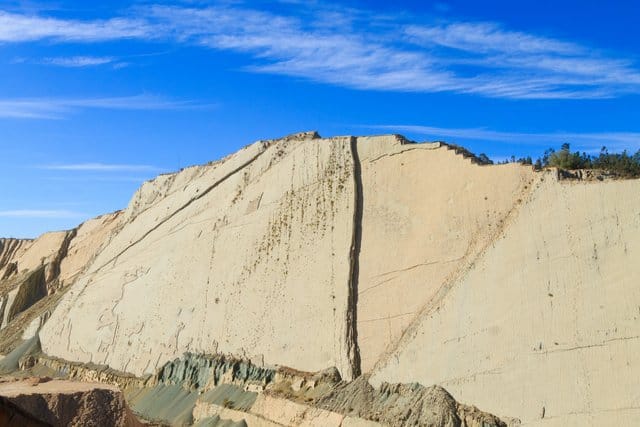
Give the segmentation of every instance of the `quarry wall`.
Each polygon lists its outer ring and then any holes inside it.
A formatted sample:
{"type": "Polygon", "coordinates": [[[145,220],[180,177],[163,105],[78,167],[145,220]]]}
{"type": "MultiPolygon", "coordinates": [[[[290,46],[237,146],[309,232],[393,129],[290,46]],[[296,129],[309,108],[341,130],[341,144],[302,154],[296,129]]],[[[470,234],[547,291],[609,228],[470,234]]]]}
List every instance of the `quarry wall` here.
{"type": "Polygon", "coordinates": [[[640,375],[640,266],[640,197],[638,181],[611,181],[602,183],[558,182],[553,172],[537,175],[533,190],[505,228],[471,267],[455,281],[446,295],[422,312],[418,320],[406,330],[400,343],[378,367],[372,379],[374,384],[384,381],[418,381],[425,384],[440,384],[462,401],[469,401],[496,414],[517,416],[526,425],[632,425],[639,419],[640,375]]]}
{"type": "Polygon", "coordinates": [[[69,360],[104,364],[139,375],[154,373],[157,368],[185,352],[222,353],[246,357],[259,363],[281,364],[312,372],[336,365],[347,379],[359,365],[353,361],[353,340],[348,332],[349,287],[353,233],[354,189],[351,137],[320,140],[312,138],[259,142],[220,162],[181,172],[175,178],[162,177],[155,183],[147,184],[124,214],[128,221],[66,295],[41,333],[44,352],[69,360]]]}
{"type": "Polygon", "coordinates": [[[441,143],[413,144],[399,136],[321,138],[313,132],[276,140],[259,141],[222,160],[158,177],[139,188],[125,211],[97,218],[68,233],[51,233],[33,241],[0,240],[0,275],[14,262],[19,267],[0,283],[1,304],[13,306],[21,286],[42,266],[53,272],[46,288],[63,290],[49,306],[34,305],[9,322],[42,325],[39,335],[44,353],[68,361],[104,365],[142,378],[187,352],[233,355],[263,367],[279,365],[312,372],[335,366],[346,380],[365,373],[376,388],[387,382],[444,386],[456,400],[470,403],[501,416],[519,418],[524,425],[632,425],[639,418],[640,314],[640,180],[592,182],[559,180],[556,170],[537,172],[523,165],[479,165],[455,148],[441,143]],[[51,310],[50,320],[38,316],[51,310]]]}

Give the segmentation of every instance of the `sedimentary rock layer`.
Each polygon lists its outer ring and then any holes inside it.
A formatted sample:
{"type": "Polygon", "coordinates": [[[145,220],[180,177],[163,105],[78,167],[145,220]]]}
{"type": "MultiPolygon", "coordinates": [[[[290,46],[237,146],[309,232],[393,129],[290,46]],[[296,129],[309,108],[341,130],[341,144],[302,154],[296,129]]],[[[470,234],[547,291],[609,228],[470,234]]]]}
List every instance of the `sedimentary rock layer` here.
{"type": "Polygon", "coordinates": [[[4,408],[13,408],[14,417],[20,416],[24,425],[62,427],[72,426],[95,427],[111,426],[118,427],[137,427],[142,425],[130,411],[120,391],[114,387],[96,383],[84,383],[68,381],[54,380],[50,381],[37,378],[5,382],[0,383],[0,397],[5,403],[4,408]]]}
{"type": "Polygon", "coordinates": [[[262,363],[287,365],[312,372],[336,365],[347,378],[353,375],[352,342],[348,334],[349,280],[354,205],[353,163],[350,138],[316,139],[312,135],[283,140],[258,142],[217,163],[180,172],[173,176],[164,176],[142,188],[123,215],[127,221],[64,298],[41,333],[44,352],[69,360],[99,363],[139,375],[148,374],[184,352],[237,354],[262,363]]]}
{"type": "Polygon", "coordinates": [[[75,229],[64,232],[47,233],[33,240],[0,239],[0,351],[10,351],[18,344],[20,339],[29,339],[38,332],[65,289],[79,275],[102,248],[119,224],[120,213],[106,215],[87,221],[75,229]]]}
{"type": "Polygon", "coordinates": [[[636,380],[640,375],[640,268],[640,181],[610,181],[602,183],[559,182],[554,173],[537,174],[532,193],[525,198],[506,228],[489,245],[482,256],[456,280],[443,298],[433,302],[406,331],[399,345],[391,351],[374,376],[374,381],[418,381],[425,384],[441,384],[458,399],[471,402],[494,413],[517,416],[527,425],[633,425],[640,417],[637,401],[640,385],[636,380]],[[486,390],[501,390],[497,394],[486,390]]]}
{"type": "MultiPolygon", "coordinates": [[[[480,165],[465,151],[440,143],[414,144],[399,136],[321,138],[313,132],[275,140],[257,142],[222,160],[159,177],[142,185],[125,211],[93,220],[69,233],[52,233],[34,241],[0,240],[0,291],[4,328],[0,333],[0,346],[39,334],[45,354],[72,362],[103,365],[141,377],[152,374],[184,353],[233,355],[267,371],[281,365],[313,373],[335,366],[344,379],[367,378],[380,390],[391,393],[382,383],[414,383],[444,386],[454,398],[507,417],[520,418],[525,425],[575,425],[604,424],[631,425],[640,416],[637,407],[640,343],[640,282],[640,181],[562,180],[556,170],[535,171],[524,165],[480,165]]],[[[199,402],[202,417],[238,416],[219,402],[199,402]]],[[[320,420],[339,412],[340,423],[350,423],[348,408],[314,406],[320,420]]],[[[310,413],[294,391],[289,414],[310,413]]],[[[244,409],[259,418],[268,392],[244,409]]],[[[456,418],[461,419],[475,411],[458,406],[456,418]]],[[[157,389],[165,398],[176,390],[157,389]]],[[[410,399],[427,396],[422,388],[410,399]]],[[[397,386],[399,396],[412,386],[397,386]]]]}

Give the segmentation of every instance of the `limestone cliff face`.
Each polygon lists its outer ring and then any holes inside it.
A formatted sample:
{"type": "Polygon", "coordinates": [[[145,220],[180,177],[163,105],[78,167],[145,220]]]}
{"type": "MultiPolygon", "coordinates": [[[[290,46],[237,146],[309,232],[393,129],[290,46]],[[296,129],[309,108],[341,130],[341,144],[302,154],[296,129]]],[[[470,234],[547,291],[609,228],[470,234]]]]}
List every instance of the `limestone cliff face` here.
{"type": "Polygon", "coordinates": [[[554,174],[540,174],[505,228],[485,249],[472,265],[465,269],[440,297],[429,302],[405,332],[400,341],[377,366],[373,381],[418,381],[425,384],[441,384],[457,398],[498,414],[518,416],[526,425],[635,425],[640,417],[637,399],[640,392],[640,318],[640,181],[611,181],[603,183],[558,182],[554,174]],[[501,390],[502,398],[486,390],[501,390]]]}
{"type": "Polygon", "coordinates": [[[16,255],[23,252],[25,246],[30,246],[32,240],[10,239],[1,238],[0,241],[0,279],[4,280],[17,273],[17,262],[14,260],[18,257],[16,255]]]}
{"type": "MultiPolygon", "coordinates": [[[[640,336],[640,181],[562,181],[555,170],[538,172],[518,164],[487,166],[443,143],[414,144],[399,136],[321,138],[308,132],[277,140],[259,141],[222,160],[159,177],[142,185],[125,211],[90,221],[72,232],[46,235],[35,241],[0,241],[0,270],[3,304],[13,305],[23,283],[38,296],[8,322],[44,325],[38,334],[45,354],[68,361],[104,365],[140,377],[155,373],[186,353],[236,356],[259,367],[285,366],[314,373],[335,366],[344,379],[367,378],[385,394],[385,382],[444,386],[454,398],[499,415],[521,419],[524,425],[633,425],[640,416],[637,406],[640,336]],[[46,308],[50,320],[40,317],[46,308]]],[[[428,392],[410,393],[413,387],[393,386],[412,403],[400,407],[398,414],[432,400],[428,392]]],[[[472,408],[447,412],[476,420],[472,408]]],[[[261,396],[250,410],[256,412],[270,396],[261,396]]],[[[290,407],[292,419],[307,409],[290,407]]],[[[241,416],[218,408],[213,413],[241,416]]],[[[342,424],[351,402],[343,408],[342,424]]]]}
{"type": "Polygon", "coordinates": [[[233,354],[271,365],[280,364],[314,372],[335,365],[348,378],[358,367],[352,357],[353,339],[348,333],[349,290],[354,202],[353,161],[350,137],[321,140],[303,136],[297,138],[258,142],[218,163],[185,170],[174,176],[163,176],[141,188],[124,214],[127,221],[61,301],[41,335],[44,352],[69,360],[98,363],[139,375],[154,373],[157,368],[185,352],[233,354]]]}
{"type": "Polygon", "coordinates": [[[28,338],[34,335],[46,319],[62,294],[66,291],[65,286],[71,283],[84,269],[89,262],[100,250],[121,216],[117,213],[102,216],[91,220],[70,231],[47,233],[34,240],[0,239],[0,330],[0,351],[7,351],[12,349],[17,341],[21,339],[26,326],[28,338]]]}

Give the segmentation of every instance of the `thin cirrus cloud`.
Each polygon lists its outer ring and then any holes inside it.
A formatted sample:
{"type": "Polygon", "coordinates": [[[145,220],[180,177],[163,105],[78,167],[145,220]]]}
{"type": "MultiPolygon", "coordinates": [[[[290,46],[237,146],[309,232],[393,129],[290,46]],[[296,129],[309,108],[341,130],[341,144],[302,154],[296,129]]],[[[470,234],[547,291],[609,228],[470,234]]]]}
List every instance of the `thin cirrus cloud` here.
{"type": "Polygon", "coordinates": [[[247,60],[246,71],[297,77],[323,83],[364,90],[415,92],[451,92],[497,98],[526,99],[560,99],[609,98],[640,91],[640,70],[634,60],[575,42],[508,29],[498,23],[429,19],[411,17],[405,14],[383,16],[367,10],[339,9],[317,3],[285,2],[278,13],[228,3],[202,7],[170,6],[140,6],[130,9],[128,16],[97,20],[62,19],[43,16],[0,13],[0,42],[26,42],[47,39],[56,42],[75,42],[94,43],[111,40],[135,39],[142,41],[196,45],[211,49],[241,53],[247,60]]]}
{"type": "Polygon", "coordinates": [[[75,56],[71,57],[58,57],[46,58],[41,62],[44,64],[72,68],[78,68],[96,66],[113,63],[116,59],[112,57],[75,56]]]}
{"type": "Polygon", "coordinates": [[[505,31],[498,24],[482,22],[480,23],[452,23],[444,25],[424,26],[411,25],[404,28],[405,33],[419,43],[424,44],[438,45],[474,53],[488,53],[492,52],[530,54],[539,53],[574,54],[583,50],[579,45],[571,43],[514,31],[505,31]]]}
{"type": "Polygon", "coordinates": [[[0,11],[0,42],[21,42],[51,39],[62,41],[97,42],[119,39],[148,38],[153,37],[153,29],[143,21],[130,18],[116,18],[104,20],[97,20],[87,21],[60,19],[35,15],[25,15],[0,11]]]}
{"type": "Polygon", "coordinates": [[[374,125],[362,127],[373,129],[381,129],[392,132],[403,132],[426,136],[435,140],[442,139],[446,137],[467,140],[479,140],[508,143],[524,143],[543,146],[547,148],[550,144],[559,144],[568,142],[578,148],[590,151],[598,150],[603,146],[616,150],[620,149],[631,148],[635,150],[640,149],[640,133],[630,132],[599,132],[593,133],[559,132],[534,133],[512,132],[499,131],[483,128],[451,128],[417,125],[374,125]]]}
{"type": "Polygon", "coordinates": [[[32,209],[21,209],[17,210],[0,210],[0,218],[25,218],[48,219],[72,219],[85,217],[83,213],[67,210],[32,209]]]}
{"type": "Polygon", "coordinates": [[[0,118],[43,119],[59,119],[83,109],[131,110],[169,110],[204,107],[187,101],[177,101],[150,95],[138,95],[133,96],[98,98],[26,98],[0,99],[0,118]]]}

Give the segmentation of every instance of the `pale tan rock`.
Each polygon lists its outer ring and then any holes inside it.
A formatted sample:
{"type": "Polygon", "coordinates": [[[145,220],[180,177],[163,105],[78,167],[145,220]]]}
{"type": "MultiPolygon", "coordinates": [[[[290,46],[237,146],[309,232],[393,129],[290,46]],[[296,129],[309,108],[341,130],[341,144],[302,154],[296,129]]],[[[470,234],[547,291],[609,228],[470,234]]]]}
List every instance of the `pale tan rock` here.
{"type": "Polygon", "coordinates": [[[504,223],[533,180],[534,174],[531,168],[515,164],[495,166],[478,166],[441,144],[405,144],[401,137],[376,137],[358,139],[362,173],[363,193],[362,245],[359,259],[360,269],[358,285],[358,336],[363,372],[370,371],[387,347],[394,344],[429,301],[442,290],[443,285],[455,279],[501,231],[504,223]]]}
{"type": "MultiPolygon", "coordinates": [[[[189,168],[145,183],[122,214],[81,227],[68,247],[75,259],[63,259],[60,279],[71,288],[40,332],[44,352],[69,361],[101,363],[141,377],[185,352],[234,354],[264,365],[283,365],[309,372],[336,366],[345,379],[372,372],[372,382],[441,384],[459,401],[533,425],[631,424],[637,413],[640,319],[640,265],[640,181],[558,182],[555,171],[536,172],[522,165],[480,166],[444,144],[409,144],[400,136],[319,139],[312,133],[279,140],[258,142],[218,162],[189,168]]],[[[35,251],[36,242],[4,244],[4,272],[16,258],[19,271],[42,264],[41,254],[56,256],[54,236],[47,236],[35,251]]]]}
{"type": "MultiPolygon", "coordinates": [[[[354,187],[350,137],[325,140],[282,140],[271,143],[258,142],[221,162],[181,172],[189,175],[184,186],[175,187],[184,180],[180,177],[159,180],[161,199],[137,194],[124,216],[133,220],[126,223],[69,291],[40,333],[44,352],[69,360],[99,363],[139,375],[150,372],[185,352],[228,353],[315,372],[336,365],[346,377],[352,376],[346,327],[353,219],[354,187]],[[171,182],[171,190],[163,189],[171,182]]],[[[148,184],[143,194],[155,194],[148,184]]]]}
{"type": "Polygon", "coordinates": [[[251,413],[285,426],[306,426],[329,427],[340,427],[344,419],[344,415],[318,408],[314,408],[303,404],[284,399],[262,394],[257,399],[251,409],[251,413]]]}
{"type": "Polygon", "coordinates": [[[376,422],[354,417],[346,416],[342,422],[341,427],[382,427],[382,424],[376,422]]]}
{"type": "Polygon", "coordinates": [[[248,427],[281,427],[281,424],[248,412],[244,412],[224,407],[210,403],[198,401],[193,412],[194,420],[194,424],[201,420],[205,419],[209,417],[217,416],[224,420],[236,422],[244,421],[248,427]]]}
{"type": "Polygon", "coordinates": [[[87,221],[79,226],[75,235],[71,241],[66,255],[62,260],[60,264],[60,281],[63,286],[71,284],[77,276],[87,268],[95,257],[108,242],[111,236],[118,228],[122,226],[123,220],[121,211],[116,213],[107,214],[87,221]]]}
{"type": "Polygon", "coordinates": [[[12,262],[17,262],[19,272],[32,271],[49,262],[56,256],[63,242],[67,236],[67,232],[53,232],[46,233],[22,247],[22,250],[18,251],[13,257],[12,262]]]}
{"type": "Polygon", "coordinates": [[[554,172],[537,175],[535,189],[512,217],[508,226],[468,271],[456,280],[447,294],[421,313],[419,320],[408,328],[400,344],[377,370],[372,381],[418,381],[424,384],[441,384],[460,401],[470,402],[489,412],[520,418],[525,425],[634,425],[630,420],[638,419],[637,398],[640,393],[640,293],[640,215],[640,182],[636,180],[599,183],[557,182],[554,172]]]}
{"type": "Polygon", "coordinates": [[[19,290],[20,289],[16,288],[7,293],[6,295],[2,297],[1,305],[3,314],[2,318],[2,322],[0,328],[5,328],[9,322],[10,318],[9,314],[13,305],[16,296],[19,290]]]}
{"type": "MultiPolygon", "coordinates": [[[[71,283],[87,266],[102,248],[119,223],[120,214],[116,213],[106,215],[90,220],[71,231],[46,233],[34,240],[0,239],[0,328],[5,329],[14,319],[44,298],[52,295],[71,283]]],[[[48,317],[49,312],[43,309],[31,312],[21,319],[23,324],[13,325],[10,336],[19,336],[20,330],[24,330],[22,334],[23,340],[33,337],[48,317]]],[[[6,338],[2,335],[1,339],[6,342],[6,338]]]]}

